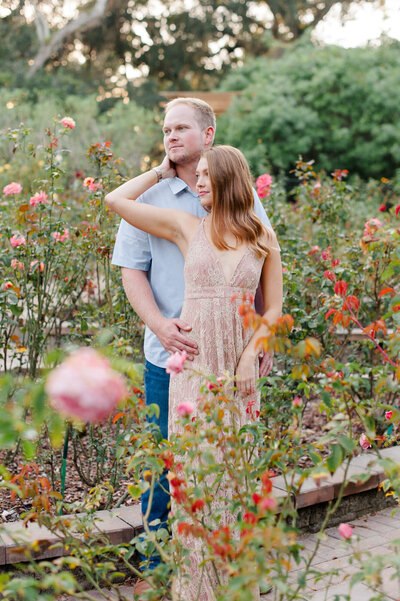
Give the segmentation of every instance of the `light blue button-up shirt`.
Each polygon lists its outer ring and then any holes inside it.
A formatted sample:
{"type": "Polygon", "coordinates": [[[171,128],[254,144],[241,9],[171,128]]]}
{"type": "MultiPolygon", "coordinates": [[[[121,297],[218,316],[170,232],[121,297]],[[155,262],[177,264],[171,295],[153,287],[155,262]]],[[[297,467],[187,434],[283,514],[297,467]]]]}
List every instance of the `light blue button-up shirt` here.
{"type": "MultiPolygon", "coordinates": [[[[175,318],[180,316],[184,295],[184,259],[178,247],[172,242],[146,233],[121,220],[113,254],[112,263],[119,266],[148,272],[148,278],[156,302],[162,314],[167,318],[175,318]]],[[[178,177],[163,180],[148,190],[138,198],[136,202],[144,202],[157,207],[184,210],[201,218],[207,215],[200,202],[198,195],[192,192],[188,185],[178,177]]],[[[147,360],[154,365],[164,368],[169,355],[153,332],[146,325],[144,343],[144,353],[147,360]]],[[[255,191],[255,212],[265,225],[271,227],[269,220],[255,191]]]]}

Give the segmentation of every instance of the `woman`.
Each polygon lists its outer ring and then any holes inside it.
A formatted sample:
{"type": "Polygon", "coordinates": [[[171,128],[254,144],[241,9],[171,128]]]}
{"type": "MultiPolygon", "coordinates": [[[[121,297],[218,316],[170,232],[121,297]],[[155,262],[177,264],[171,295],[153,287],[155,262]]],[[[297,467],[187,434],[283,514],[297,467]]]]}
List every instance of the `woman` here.
{"type": "MultiPolygon", "coordinates": [[[[201,204],[209,213],[204,220],[183,211],[157,208],[125,198],[116,190],[105,197],[108,206],[131,224],[153,235],[168,239],[177,245],[185,258],[185,295],[181,317],[192,325],[191,336],[198,343],[199,355],[193,360],[193,370],[218,376],[227,372],[236,376],[237,397],[240,426],[250,420],[245,408],[251,400],[254,410],[259,410],[259,397],[256,392],[256,384],[259,350],[255,343],[268,332],[266,326],[254,333],[244,329],[238,310],[244,290],[254,295],[260,281],[266,309],[264,316],[268,323],[274,323],[281,313],[282,297],[282,271],[278,244],[273,230],[268,230],[255,215],[250,171],[241,151],[229,146],[215,146],[206,150],[201,157],[196,170],[198,192],[201,204]]],[[[191,557],[192,568],[189,579],[181,578],[174,583],[174,599],[185,601],[212,601],[216,582],[211,572],[206,578],[198,566],[201,561],[201,550],[193,543],[191,557]]],[[[176,419],[178,406],[183,401],[195,401],[199,394],[200,376],[190,377],[184,371],[172,380],[170,388],[169,434],[180,433],[180,426],[176,419]]],[[[154,183],[154,177],[145,172],[132,181],[136,187],[132,196],[136,199],[154,183]]]]}

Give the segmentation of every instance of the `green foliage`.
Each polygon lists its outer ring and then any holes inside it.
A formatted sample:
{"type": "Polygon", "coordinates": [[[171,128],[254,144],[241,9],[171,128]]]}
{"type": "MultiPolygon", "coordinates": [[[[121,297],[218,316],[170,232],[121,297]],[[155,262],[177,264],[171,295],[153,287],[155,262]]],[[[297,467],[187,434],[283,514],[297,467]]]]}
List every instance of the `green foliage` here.
{"type": "Polygon", "coordinates": [[[218,140],[240,147],[245,153],[255,171],[259,172],[270,166],[275,173],[292,169],[299,154],[307,161],[313,159],[329,173],[338,168],[345,169],[364,178],[373,177],[393,177],[400,166],[400,111],[397,99],[400,93],[400,81],[398,76],[400,65],[400,44],[394,41],[388,41],[377,47],[346,49],[332,46],[322,47],[302,42],[288,49],[282,49],[282,56],[276,59],[260,58],[249,60],[243,67],[232,72],[225,80],[221,89],[241,91],[240,96],[234,100],[227,113],[220,118],[218,128],[218,140]]]}
{"type": "MultiPolygon", "coordinates": [[[[384,490],[400,496],[399,467],[389,459],[380,459],[380,448],[399,441],[398,384],[400,380],[400,244],[399,221],[400,203],[395,181],[347,183],[347,172],[337,169],[332,176],[316,171],[312,162],[299,161],[294,169],[297,183],[288,200],[281,182],[273,182],[266,206],[280,242],[284,272],[285,316],[271,325],[263,347],[277,354],[272,374],[260,383],[263,399],[259,421],[250,402],[246,408],[254,420],[239,429],[231,377],[222,382],[207,373],[196,404],[196,418],[183,417],[183,434],[166,441],[149,421],[157,407],[144,405],[131,361],[139,352],[139,328],[127,307],[118,272],[110,267],[110,253],[117,225],[104,205],[103,192],[121,182],[121,164],[108,142],[91,140],[86,156],[87,181],[70,173],[76,161],[83,161],[83,124],[78,119],[75,130],[63,129],[58,118],[41,132],[39,145],[34,134],[23,126],[7,131],[4,144],[9,162],[0,166],[0,189],[14,179],[23,183],[23,191],[2,195],[1,207],[5,225],[0,249],[1,357],[8,373],[0,378],[0,447],[10,459],[21,448],[24,461],[19,473],[11,475],[4,464],[0,469],[5,487],[31,501],[34,507],[28,517],[56,533],[69,555],[53,562],[30,563],[30,572],[17,579],[7,572],[0,579],[0,592],[12,599],[52,599],[57,593],[79,591],[84,596],[76,579],[65,572],[78,567],[92,587],[109,586],[124,573],[137,574],[134,551],[149,554],[156,547],[165,560],[158,568],[145,574],[153,586],[152,598],[167,594],[169,581],[188,557],[180,537],[170,538],[165,527],[154,533],[144,515],[144,531],[127,544],[113,545],[93,526],[93,510],[112,502],[113,494],[126,476],[130,479],[126,493],[136,500],[147,490],[152,496],[157,478],[168,468],[174,496],[173,528],[202,538],[207,563],[231,575],[219,588],[215,598],[247,601],[253,597],[252,588],[263,578],[274,587],[277,601],[302,599],[308,577],[321,578],[298,544],[297,510],[292,500],[309,477],[319,482],[340,469],[346,479],[351,459],[360,451],[360,433],[387,474],[384,490]],[[50,475],[39,474],[38,463],[58,474],[58,454],[66,424],[47,402],[44,380],[64,351],[49,351],[51,335],[53,344],[109,345],[109,356],[115,356],[114,364],[131,382],[129,399],[103,426],[88,426],[87,447],[80,442],[81,426],[73,429],[71,444],[81,479],[92,488],[86,498],[63,509],[89,512],[75,517],[59,516],[53,505],[59,494],[50,475]],[[312,402],[325,424],[311,441],[304,426],[304,408],[312,402]],[[273,477],[279,474],[289,494],[277,500],[272,492],[273,477]],[[46,202],[30,204],[30,195],[43,189],[47,195],[46,202]],[[223,509],[235,516],[235,523],[221,527],[223,509]],[[9,237],[17,231],[26,242],[12,247],[9,237]],[[289,570],[296,563],[301,576],[294,583],[289,570]],[[48,437],[47,456],[40,448],[44,436],[48,437]],[[28,371],[31,378],[20,378],[17,371],[28,371]],[[66,226],[70,236],[60,240],[66,226]],[[393,434],[386,434],[390,418],[393,434]],[[85,452],[89,463],[79,461],[85,452]],[[36,465],[31,461],[39,453],[36,465]]],[[[130,105],[118,104],[110,111],[125,123],[130,105]]],[[[342,499],[344,483],[336,501],[329,506],[320,535],[342,499]]],[[[380,571],[381,566],[369,560],[360,566],[360,574],[380,571]]],[[[260,320],[247,304],[246,321],[256,327],[260,320]]]]}
{"type": "MultiPolygon", "coordinates": [[[[158,154],[160,126],[158,122],[159,116],[137,105],[132,101],[125,104],[120,100],[107,110],[104,111],[94,95],[81,96],[69,95],[62,97],[43,92],[33,95],[22,89],[0,89],[0,104],[5,107],[0,116],[0,168],[0,174],[4,164],[12,163],[12,168],[8,175],[27,185],[37,174],[37,161],[33,152],[32,158],[19,154],[15,155],[16,144],[8,139],[7,134],[8,130],[17,130],[21,123],[32,132],[29,141],[30,147],[41,147],[44,142],[44,132],[50,121],[49,115],[62,117],[73,114],[77,125],[74,135],[66,142],[63,154],[63,168],[67,174],[67,180],[71,186],[74,171],[85,171],[90,166],[81,149],[88,148],[93,142],[111,140],[113,147],[113,151],[122,161],[120,168],[123,172],[129,171],[134,174],[141,170],[143,156],[158,154]]],[[[25,152],[29,149],[26,142],[21,149],[25,152]]]]}

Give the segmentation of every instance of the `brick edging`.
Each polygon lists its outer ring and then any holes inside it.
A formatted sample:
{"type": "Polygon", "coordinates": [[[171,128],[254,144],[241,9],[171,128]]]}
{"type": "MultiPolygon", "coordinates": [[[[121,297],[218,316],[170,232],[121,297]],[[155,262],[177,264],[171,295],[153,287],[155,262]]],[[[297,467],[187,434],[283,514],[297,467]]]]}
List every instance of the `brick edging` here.
{"type": "MultiPolygon", "coordinates": [[[[62,556],[66,553],[57,537],[46,528],[30,522],[25,529],[22,521],[0,524],[0,566],[29,560],[31,558],[38,560],[49,559],[62,556]],[[28,555],[22,546],[24,542],[31,545],[36,543],[28,555]]],[[[142,520],[140,503],[108,511],[100,511],[95,513],[94,526],[109,536],[111,544],[127,543],[142,530],[142,520]]],[[[347,475],[347,483],[344,493],[345,497],[376,489],[385,478],[384,470],[374,464],[375,455],[371,453],[362,453],[352,459],[347,475]],[[369,479],[364,477],[366,473],[370,473],[369,479]]],[[[330,501],[336,499],[343,482],[344,468],[340,467],[334,475],[325,480],[318,483],[311,477],[306,478],[294,500],[296,506],[299,510],[330,501]]],[[[278,500],[283,500],[288,494],[284,482],[283,476],[276,476],[273,480],[273,493],[278,500]]],[[[381,450],[382,456],[400,463],[400,447],[392,447],[381,450]]]]}

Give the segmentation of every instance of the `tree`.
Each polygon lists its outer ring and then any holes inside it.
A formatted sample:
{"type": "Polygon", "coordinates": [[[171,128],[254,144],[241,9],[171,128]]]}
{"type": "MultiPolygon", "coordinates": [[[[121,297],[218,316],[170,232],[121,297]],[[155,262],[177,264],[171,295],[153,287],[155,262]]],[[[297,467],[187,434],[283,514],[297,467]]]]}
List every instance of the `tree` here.
{"type": "Polygon", "coordinates": [[[222,90],[241,92],[218,122],[217,139],[242,149],[256,174],[270,168],[275,174],[282,171],[287,175],[294,167],[300,154],[306,161],[315,160],[319,167],[331,172],[339,168],[364,177],[393,177],[400,166],[400,110],[398,100],[400,93],[400,42],[388,41],[377,47],[346,49],[334,46],[320,47],[301,40],[284,50],[280,58],[266,61],[264,57],[247,61],[243,67],[232,72],[223,83],[222,90]]]}
{"type": "MultiPolygon", "coordinates": [[[[116,89],[116,77],[125,87],[127,83],[126,73],[133,69],[142,74],[142,78],[152,78],[164,87],[191,89],[214,86],[216,79],[234,64],[243,61],[244,56],[266,54],[271,45],[271,36],[286,41],[296,40],[316,25],[334,5],[340,5],[345,12],[352,3],[373,2],[378,0],[249,0],[194,0],[189,10],[183,0],[163,0],[163,10],[155,14],[153,5],[146,0],[77,0],[76,12],[67,17],[68,0],[3,0],[3,8],[10,11],[1,21],[13,29],[13,34],[22,35],[21,15],[25,15],[25,35],[28,31],[32,42],[24,47],[24,55],[16,49],[16,55],[25,60],[25,71],[30,79],[45,68],[54,71],[79,69],[86,79],[100,80],[104,89],[116,89]],[[259,11],[260,7],[265,9],[264,14],[259,11]]],[[[7,50],[2,37],[0,45],[7,50]]],[[[11,68],[14,74],[15,64],[11,68]]]]}

